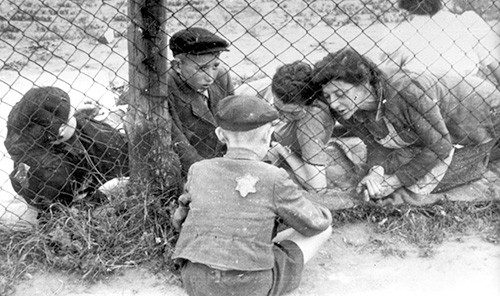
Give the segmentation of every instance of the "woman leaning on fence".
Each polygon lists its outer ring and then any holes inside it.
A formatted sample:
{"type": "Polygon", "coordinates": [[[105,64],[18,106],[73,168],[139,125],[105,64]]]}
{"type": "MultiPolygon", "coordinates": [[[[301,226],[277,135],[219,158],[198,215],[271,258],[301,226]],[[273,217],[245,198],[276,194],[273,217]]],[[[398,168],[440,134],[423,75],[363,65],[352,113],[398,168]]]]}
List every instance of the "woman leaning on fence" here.
{"type": "Polygon", "coordinates": [[[364,146],[359,140],[350,138],[340,142],[332,138],[335,126],[335,122],[331,114],[328,104],[316,98],[321,94],[318,87],[312,83],[311,78],[313,67],[304,61],[296,61],[291,63],[280,66],[273,76],[269,91],[259,92],[265,94],[272,94],[272,99],[268,99],[279,110],[280,118],[273,136],[276,141],[272,146],[271,153],[278,155],[283,159],[298,181],[308,190],[323,191],[328,188],[334,188],[339,187],[343,189],[349,188],[356,167],[350,159],[356,159],[358,154],[352,152],[364,152],[364,146]],[[352,151],[347,149],[345,141],[349,141],[352,151]]]}
{"type": "Polygon", "coordinates": [[[489,82],[472,76],[464,78],[458,76],[446,75],[438,79],[430,73],[417,74],[401,69],[389,78],[383,71],[370,60],[350,48],[345,48],[328,55],[314,65],[313,82],[322,86],[323,97],[328,103],[335,117],[345,127],[363,140],[367,147],[367,165],[366,172],[357,186],[357,190],[364,193],[366,198],[381,200],[389,196],[409,202],[424,199],[426,194],[443,191],[479,178],[485,170],[492,149],[499,137],[500,129],[500,92],[489,82]]]}

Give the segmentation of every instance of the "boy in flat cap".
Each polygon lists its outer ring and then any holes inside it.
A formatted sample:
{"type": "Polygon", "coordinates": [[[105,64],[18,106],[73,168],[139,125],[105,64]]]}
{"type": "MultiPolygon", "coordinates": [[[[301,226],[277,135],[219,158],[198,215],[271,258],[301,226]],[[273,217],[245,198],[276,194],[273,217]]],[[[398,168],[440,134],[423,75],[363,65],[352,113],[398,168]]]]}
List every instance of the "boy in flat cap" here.
{"type": "Polygon", "coordinates": [[[234,93],[234,88],[228,70],[221,66],[220,53],[228,50],[229,43],[225,40],[205,29],[196,27],[192,27],[177,32],[171,37],[169,45],[174,57],[171,68],[168,73],[168,95],[170,110],[173,121],[173,136],[174,148],[181,160],[185,174],[190,166],[194,162],[204,159],[223,155],[225,147],[217,138],[215,134],[216,123],[213,115],[218,102],[223,98],[234,93]]]}
{"type": "Polygon", "coordinates": [[[225,156],[201,161],[191,165],[184,193],[179,199],[180,204],[173,217],[173,225],[181,231],[173,256],[183,262],[181,274],[184,287],[189,295],[281,295],[298,287],[304,265],[316,254],[320,247],[331,235],[331,214],[329,210],[309,200],[313,194],[301,189],[290,178],[286,171],[262,161],[269,149],[273,129],[272,122],[278,118],[278,112],[266,102],[254,96],[230,96],[219,102],[215,117],[219,125],[216,130],[217,137],[228,146],[225,156]],[[280,217],[290,228],[275,235],[275,220],[280,217]]]}
{"type": "Polygon", "coordinates": [[[64,91],[56,87],[40,87],[29,90],[13,108],[9,114],[7,122],[7,135],[4,144],[14,163],[14,169],[10,175],[11,182],[14,190],[25,199],[27,203],[43,211],[48,210],[52,204],[59,203],[70,205],[78,197],[91,204],[99,203],[106,200],[104,194],[97,189],[100,185],[114,178],[128,174],[128,146],[126,136],[105,123],[93,120],[82,113],[76,112],[71,105],[69,95],[64,91]]]}

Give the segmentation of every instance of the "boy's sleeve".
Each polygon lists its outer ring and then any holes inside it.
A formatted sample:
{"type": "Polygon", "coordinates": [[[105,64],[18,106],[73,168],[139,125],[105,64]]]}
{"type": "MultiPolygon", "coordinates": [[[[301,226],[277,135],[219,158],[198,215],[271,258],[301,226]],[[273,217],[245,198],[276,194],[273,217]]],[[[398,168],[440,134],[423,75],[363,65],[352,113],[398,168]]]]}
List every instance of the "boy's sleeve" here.
{"type": "Polygon", "coordinates": [[[301,188],[289,178],[287,172],[283,171],[274,185],[274,201],[277,215],[283,219],[284,223],[293,228],[304,236],[313,236],[325,230],[331,225],[332,221],[331,212],[325,207],[315,203],[308,199],[308,196],[317,193],[311,193],[301,188]]]}
{"type": "Polygon", "coordinates": [[[191,145],[187,138],[179,126],[177,125],[175,120],[171,124],[172,130],[172,135],[173,149],[178,155],[180,159],[182,165],[182,169],[185,174],[189,169],[192,164],[199,161],[205,159],[201,156],[200,156],[195,147],[191,145]]]}
{"type": "MultiPolygon", "coordinates": [[[[182,166],[183,173],[187,174],[188,171],[191,165],[196,162],[205,159],[199,155],[195,147],[191,145],[191,144],[184,133],[182,126],[182,122],[180,119],[178,114],[173,106],[172,101],[169,101],[169,112],[171,116],[172,122],[171,128],[172,136],[173,149],[178,155],[180,159],[182,166]]],[[[172,100],[174,98],[168,97],[172,100]]]]}

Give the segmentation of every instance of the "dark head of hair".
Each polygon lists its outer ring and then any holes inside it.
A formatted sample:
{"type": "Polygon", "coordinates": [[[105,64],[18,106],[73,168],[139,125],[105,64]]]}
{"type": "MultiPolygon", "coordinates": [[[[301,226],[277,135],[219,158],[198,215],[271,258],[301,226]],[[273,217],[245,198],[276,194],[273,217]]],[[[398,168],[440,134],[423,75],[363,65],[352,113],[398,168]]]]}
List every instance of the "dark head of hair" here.
{"type": "Polygon", "coordinates": [[[7,136],[5,144],[9,153],[14,158],[24,155],[27,151],[36,147],[49,147],[50,143],[56,140],[60,128],[62,124],[67,122],[69,118],[71,107],[70,98],[68,94],[60,88],[54,87],[35,87],[26,92],[19,102],[16,103],[9,113],[7,123],[7,136]]]}
{"type": "Polygon", "coordinates": [[[71,105],[69,95],[61,89],[56,87],[37,87],[29,90],[16,105],[11,114],[13,114],[13,119],[19,120],[24,124],[34,123],[46,127],[50,127],[59,124],[67,122],[70,112],[71,105]]]}
{"type": "Polygon", "coordinates": [[[442,9],[443,5],[441,0],[399,0],[398,5],[399,3],[399,8],[403,9],[407,11],[411,14],[420,15],[428,15],[432,16],[442,9]]]}
{"type": "Polygon", "coordinates": [[[369,59],[361,55],[349,46],[334,53],[330,53],[325,57],[314,65],[314,70],[312,78],[313,82],[318,85],[324,85],[333,80],[343,81],[357,86],[368,82],[373,87],[375,91],[379,90],[381,82],[385,81],[383,72],[369,59]]]}
{"type": "Polygon", "coordinates": [[[286,64],[278,68],[272,79],[271,90],[283,103],[287,104],[291,103],[305,105],[309,105],[315,101],[315,95],[319,89],[311,82],[311,76],[313,71],[312,66],[307,63],[300,61],[296,61],[290,64],[286,64]]]}

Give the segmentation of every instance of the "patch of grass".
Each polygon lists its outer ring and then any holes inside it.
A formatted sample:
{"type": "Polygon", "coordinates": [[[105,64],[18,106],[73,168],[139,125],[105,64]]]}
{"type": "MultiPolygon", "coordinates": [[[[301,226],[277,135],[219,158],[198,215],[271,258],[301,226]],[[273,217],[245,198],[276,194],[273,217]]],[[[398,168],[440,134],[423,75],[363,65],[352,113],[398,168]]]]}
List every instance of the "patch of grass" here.
{"type": "Polygon", "coordinates": [[[342,210],[334,212],[334,226],[360,222],[368,222],[375,226],[376,231],[383,234],[391,234],[402,238],[409,243],[416,245],[420,250],[422,256],[431,256],[433,246],[440,244],[447,238],[472,234],[479,234],[488,242],[498,244],[500,239],[500,200],[492,201],[461,202],[455,201],[444,201],[428,206],[417,207],[406,205],[398,207],[384,208],[367,206],[342,210]]]}
{"type": "Polygon", "coordinates": [[[93,282],[121,269],[140,265],[150,267],[153,272],[168,270],[176,272],[177,267],[170,258],[177,235],[171,227],[170,218],[174,203],[174,198],[128,196],[114,201],[107,205],[94,209],[87,206],[74,206],[70,208],[58,205],[53,207],[52,211],[39,218],[39,226],[31,232],[17,232],[6,230],[0,230],[0,259],[2,263],[0,267],[0,295],[9,295],[13,293],[15,284],[26,275],[37,270],[46,270],[62,271],[80,276],[85,281],[93,282]]]}
{"type": "MultiPolygon", "coordinates": [[[[82,206],[65,207],[56,205],[53,210],[40,218],[40,225],[31,232],[0,230],[0,296],[13,294],[16,283],[30,274],[40,270],[61,271],[78,275],[84,280],[92,282],[128,267],[147,266],[154,272],[167,271],[172,272],[172,282],[177,280],[178,266],[170,259],[177,236],[170,225],[170,218],[175,202],[173,198],[128,196],[114,199],[110,204],[95,209],[82,206]]],[[[379,233],[397,236],[419,248],[419,256],[430,257],[434,254],[433,247],[441,243],[447,238],[457,237],[469,234],[479,234],[487,241],[498,244],[500,233],[500,200],[475,202],[456,202],[446,201],[423,207],[403,206],[391,208],[369,207],[357,207],[334,212],[334,226],[361,222],[370,223],[379,233]]],[[[379,240],[374,240],[370,243],[386,256],[406,257],[406,252],[379,240]]]]}

